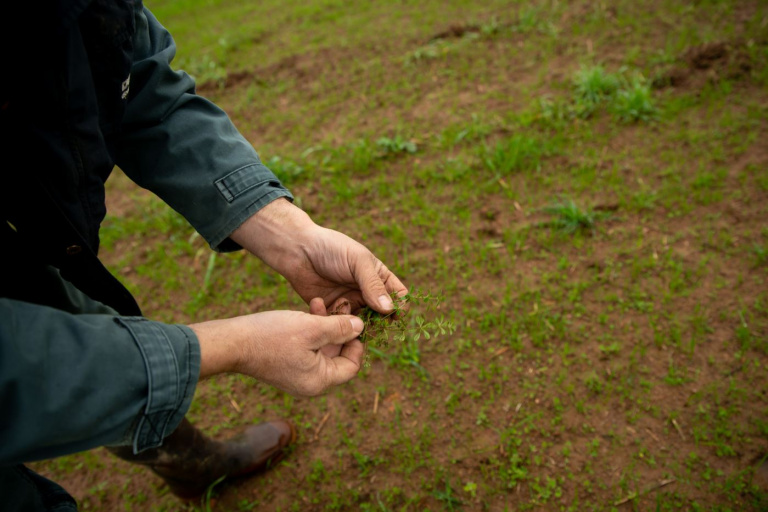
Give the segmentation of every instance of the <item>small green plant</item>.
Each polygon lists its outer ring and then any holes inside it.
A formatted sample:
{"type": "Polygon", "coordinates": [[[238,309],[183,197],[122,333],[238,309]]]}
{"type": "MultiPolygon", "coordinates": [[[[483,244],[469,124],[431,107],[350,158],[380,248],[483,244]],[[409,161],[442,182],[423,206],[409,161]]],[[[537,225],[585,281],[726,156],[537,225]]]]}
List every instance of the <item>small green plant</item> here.
{"type": "Polygon", "coordinates": [[[588,444],[588,452],[591,457],[597,457],[599,453],[600,444],[600,439],[598,438],[593,438],[588,444]]]}
{"type": "Polygon", "coordinates": [[[451,511],[461,509],[463,502],[453,494],[453,489],[449,481],[446,478],[445,485],[445,491],[434,490],[432,494],[436,499],[444,503],[444,509],[451,511]]]}
{"type": "Polygon", "coordinates": [[[436,59],[447,54],[452,50],[453,46],[452,44],[444,40],[437,40],[420,47],[407,55],[405,59],[405,64],[413,64],[420,61],[427,60],[436,59]]]}
{"type": "Polygon", "coordinates": [[[621,81],[618,75],[609,73],[600,65],[591,67],[582,67],[577,73],[574,79],[576,111],[580,117],[587,117],[591,116],[599,105],[614,96],[619,89],[621,81]]]}
{"type": "Polygon", "coordinates": [[[657,111],[652,99],[651,88],[639,74],[630,82],[628,87],[619,91],[613,103],[613,110],[616,116],[622,121],[628,123],[643,121],[650,121],[656,117],[657,111]]]}
{"type": "Polygon", "coordinates": [[[346,168],[355,173],[365,172],[369,171],[377,156],[376,148],[369,142],[365,139],[360,139],[346,147],[345,159],[342,160],[346,168]]]}
{"type": "Polygon", "coordinates": [[[311,467],[311,473],[307,476],[307,480],[315,484],[329,480],[328,479],[328,473],[322,460],[317,459],[312,462],[311,467]]]}
{"type": "Polygon", "coordinates": [[[768,248],[764,245],[753,244],[752,250],[754,257],[756,265],[760,266],[768,263],[768,248]]]}
{"type": "Polygon", "coordinates": [[[560,129],[572,121],[575,116],[580,114],[580,107],[576,108],[567,101],[561,100],[553,100],[546,96],[539,98],[538,106],[540,111],[539,118],[544,125],[554,128],[560,129]]]}
{"type": "Polygon", "coordinates": [[[684,384],[690,380],[686,375],[686,369],[683,367],[674,364],[674,361],[670,357],[668,369],[668,372],[664,379],[667,384],[671,386],[679,386],[684,384]]]}
{"type": "Polygon", "coordinates": [[[498,143],[493,147],[483,146],[481,154],[482,161],[488,169],[495,173],[498,179],[515,171],[529,169],[539,170],[541,158],[545,153],[539,140],[523,134],[516,134],[511,137],[498,143]]]}
{"type": "Polygon", "coordinates": [[[283,184],[292,182],[305,173],[305,169],[299,165],[292,161],[283,159],[278,156],[273,156],[265,164],[283,184]]]}
{"type": "Polygon", "coordinates": [[[748,350],[751,346],[752,338],[752,334],[746,321],[743,312],[739,310],[739,317],[740,321],[735,331],[736,339],[742,351],[748,350]]]}
{"type": "Polygon", "coordinates": [[[202,503],[204,512],[211,512],[214,508],[211,502],[212,500],[214,489],[217,486],[227,477],[224,475],[219,478],[212,483],[208,486],[202,499],[202,503]]]}
{"type": "Polygon", "coordinates": [[[581,209],[570,199],[559,199],[542,210],[556,218],[541,225],[549,226],[568,234],[587,230],[594,231],[596,221],[608,217],[602,212],[596,212],[590,209],[581,209]]]}
{"type": "Polygon", "coordinates": [[[404,153],[414,154],[418,150],[417,146],[413,141],[402,138],[400,135],[396,135],[394,138],[384,137],[379,138],[376,142],[376,145],[383,151],[382,157],[404,153]]]}
{"type": "Polygon", "coordinates": [[[584,381],[585,385],[589,391],[598,396],[602,392],[604,388],[604,384],[598,375],[595,371],[591,371],[588,375],[585,376],[584,381]]]}
{"type": "Polygon", "coordinates": [[[620,352],[621,348],[621,344],[618,342],[614,342],[608,345],[599,345],[599,349],[603,355],[607,357],[616,355],[620,352]]]}
{"type": "Polygon", "coordinates": [[[545,20],[542,14],[542,9],[538,7],[526,7],[519,11],[517,21],[509,27],[514,32],[525,34],[528,33],[537,32],[553,36],[557,34],[558,30],[551,22],[545,20]]]}
{"type": "MultiPolygon", "coordinates": [[[[428,321],[422,316],[415,316],[411,317],[406,315],[407,309],[417,305],[423,305],[427,312],[438,308],[443,300],[442,296],[415,290],[402,297],[392,294],[396,309],[385,316],[369,308],[364,308],[359,315],[365,323],[365,329],[359,338],[371,352],[392,362],[396,358],[407,364],[421,369],[422,373],[426,372],[419,364],[419,350],[417,342],[422,338],[429,340],[440,335],[452,334],[455,330],[455,325],[441,316],[432,321],[428,321]],[[391,339],[400,344],[398,353],[394,356],[388,356],[381,349],[388,347],[391,339]]],[[[369,366],[370,362],[366,353],[365,365],[369,366]]]]}
{"type": "Polygon", "coordinates": [[[482,35],[486,37],[490,37],[496,35],[502,31],[500,30],[504,27],[496,16],[493,16],[490,20],[480,25],[479,31],[482,35]]]}
{"type": "Polygon", "coordinates": [[[535,498],[535,503],[543,504],[553,498],[558,498],[562,496],[562,490],[556,478],[546,477],[543,480],[538,477],[529,483],[531,490],[535,498]]]}
{"type": "Polygon", "coordinates": [[[390,366],[415,369],[422,379],[426,381],[429,377],[429,373],[421,364],[421,349],[418,343],[411,338],[406,338],[403,342],[398,345],[397,350],[391,353],[388,353],[367,344],[367,349],[365,363],[366,367],[370,365],[368,353],[372,354],[387,362],[390,366]]]}
{"type": "Polygon", "coordinates": [[[207,83],[214,83],[222,85],[227,77],[227,71],[226,66],[221,63],[214,60],[209,55],[203,55],[202,57],[190,59],[180,59],[178,64],[180,69],[182,69],[190,75],[195,78],[196,82],[200,84],[207,83]]]}

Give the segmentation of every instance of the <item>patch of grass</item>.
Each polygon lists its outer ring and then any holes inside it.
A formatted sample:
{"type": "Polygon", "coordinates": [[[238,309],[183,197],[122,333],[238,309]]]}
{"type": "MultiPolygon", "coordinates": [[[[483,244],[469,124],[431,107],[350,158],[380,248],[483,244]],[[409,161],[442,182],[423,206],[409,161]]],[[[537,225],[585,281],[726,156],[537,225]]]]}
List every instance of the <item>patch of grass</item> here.
{"type": "Polygon", "coordinates": [[[753,244],[752,248],[752,252],[755,264],[759,266],[764,265],[768,263],[768,247],[763,244],[753,244]]]}
{"type": "Polygon", "coordinates": [[[542,211],[556,218],[541,224],[550,227],[567,234],[572,234],[581,231],[585,231],[594,232],[597,221],[609,217],[605,212],[597,212],[591,209],[582,209],[571,199],[562,198],[552,202],[551,204],[543,208],[542,211]]]}
{"type": "Polygon", "coordinates": [[[647,122],[656,118],[658,111],[654,103],[650,86],[642,77],[638,75],[632,78],[626,88],[619,90],[612,105],[612,110],[619,120],[626,123],[641,122],[647,122]]]}
{"type": "Polygon", "coordinates": [[[515,172],[529,170],[538,171],[541,166],[541,160],[548,152],[540,139],[526,134],[519,133],[503,140],[491,147],[484,144],[480,153],[483,164],[489,170],[494,173],[497,179],[515,172]]]}
{"type": "Polygon", "coordinates": [[[377,139],[376,144],[381,151],[383,157],[404,153],[413,154],[417,152],[417,144],[411,140],[403,138],[401,135],[396,135],[394,138],[384,137],[377,139]]]}
{"type": "Polygon", "coordinates": [[[443,509],[450,511],[461,510],[463,503],[456,495],[450,482],[447,478],[445,481],[445,486],[444,490],[435,489],[432,494],[435,498],[443,504],[443,509]]]}
{"type": "Polygon", "coordinates": [[[199,83],[206,83],[211,82],[219,84],[223,83],[227,76],[227,70],[226,66],[222,65],[209,55],[204,55],[196,59],[180,59],[177,65],[195,79],[199,83]]]}
{"type": "MultiPolygon", "coordinates": [[[[428,372],[420,363],[421,357],[420,340],[430,340],[440,336],[452,335],[456,328],[455,324],[441,316],[429,321],[424,316],[405,313],[406,307],[411,308],[422,306],[426,309],[425,313],[438,309],[443,300],[442,296],[425,293],[415,289],[403,297],[392,296],[396,306],[394,312],[388,315],[383,315],[365,307],[359,315],[365,323],[365,329],[360,338],[369,353],[387,361],[391,365],[408,369],[415,368],[423,379],[428,378],[428,372]],[[382,350],[390,346],[390,341],[395,344],[394,352],[389,354],[382,350]]],[[[366,353],[365,366],[370,368],[371,362],[366,353]]]]}
{"type": "Polygon", "coordinates": [[[578,115],[582,117],[588,117],[592,115],[599,105],[609,102],[617,92],[621,84],[621,78],[617,75],[606,71],[602,66],[597,65],[589,67],[582,67],[576,74],[573,80],[575,92],[575,96],[574,101],[578,115]]]}
{"type": "Polygon", "coordinates": [[[554,23],[548,19],[547,15],[541,7],[532,5],[521,8],[518,14],[517,20],[511,25],[510,29],[514,32],[523,33],[539,32],[553,36],[557,34],[558,30],[554,23]]]}
{"type": "Polygon", "coordinates": [[[306,177],[306,171],[303,167],[292,161],[284,159],[278,156],[274,156],[265,162],[265,164],[284,185],[294,183],[300,179],[306,177]]]}

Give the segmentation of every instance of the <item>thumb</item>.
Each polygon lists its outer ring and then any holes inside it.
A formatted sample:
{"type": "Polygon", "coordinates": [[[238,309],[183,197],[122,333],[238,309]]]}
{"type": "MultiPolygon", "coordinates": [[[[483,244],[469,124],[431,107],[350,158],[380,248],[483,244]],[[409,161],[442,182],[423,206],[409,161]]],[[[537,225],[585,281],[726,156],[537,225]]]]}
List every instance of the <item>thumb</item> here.
{"type": "Polygon", "coordinates": [[[320,324],[321,331],[319,336],[315,338],[316,342],[313,348],[318,349],[328,345],[342,345],[357,338],[362,333],[364,326],[363,320],[356,316],[350,315],[334,315],[323,317],[314,317],[320,324]]]}
{"type": "Polygon", "coordinates": [[[386,275],[389,271],[373,254],[369,253],[367,257],[363,256],[358,259],[358,264],[356,268],[355,276],[366,304],[378,312],[384,314],[392,312],[394,308],[394,304],[387,291],[381,275],[386,275]]]}
{"type": "Polygon", "coordinates": [[[364,348],[362,343],[358,340],[352,340],[344,345],[339,356],[334,357],[329,360],[328,369],[328,381],[335,385],[339,385],[348,382],[357,375],[361,368],[364,355],[364,348]]]}

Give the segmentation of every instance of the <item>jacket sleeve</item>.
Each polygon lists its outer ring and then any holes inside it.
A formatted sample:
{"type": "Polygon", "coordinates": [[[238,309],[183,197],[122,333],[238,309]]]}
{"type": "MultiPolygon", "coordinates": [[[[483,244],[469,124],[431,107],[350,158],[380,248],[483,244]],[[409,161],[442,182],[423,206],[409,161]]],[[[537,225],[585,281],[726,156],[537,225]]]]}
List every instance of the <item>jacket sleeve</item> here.
{"type": "Polygon", "coordinates": [[[136,32],[134,38],[134,62],[130,78],[128,103],[116,152],[117,165],[137,184],[152,191],[185,217],[214,249],[222,251],[236,250],[240,247],[227,237],[248,218],[270,202],[280,197],[293,198],[273,174],[263,165],[253,147],[237,130],[224,112],[208,100],[195,94],[194,81],[186,73],[173,71],[170,65],[177,49],[170,34],[147,9],[140,7],[136,15],[136,32]]]}
{"type": "Polygon", "coordinates": [[[132,445],[135,452],[161,445],[163,438],[175,429],[189,407],[199,375],[200,354],[197,339],[188,327],[177,325],[167,325],[136,317],[119,317],[103,314],[73,315],[60,310],[9,299],[0,299],[0,466],[32,461],[84,450],[103,445],[132,445]]]}

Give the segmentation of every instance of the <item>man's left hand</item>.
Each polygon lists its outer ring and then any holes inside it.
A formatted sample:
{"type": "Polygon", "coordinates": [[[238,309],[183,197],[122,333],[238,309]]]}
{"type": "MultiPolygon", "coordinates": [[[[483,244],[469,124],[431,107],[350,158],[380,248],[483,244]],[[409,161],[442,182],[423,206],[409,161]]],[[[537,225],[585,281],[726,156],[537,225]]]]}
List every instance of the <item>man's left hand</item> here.
{"type": "Polygon", "coordinates": [[[321,227],[314,223],[305,212],[284,199],[278,199],[269,204],[249,219],[231,235],[232,239],[257,256],[287,279],[300,296],[308,303],[315,297],[321,298],[329,312],[347,314],[354,313],[366,305],[383,314],[391,313],[394,309],[391,294],[400,297],[407,294],[407,289],[397,277],[365,247],[342,233],[321,227]]]}

